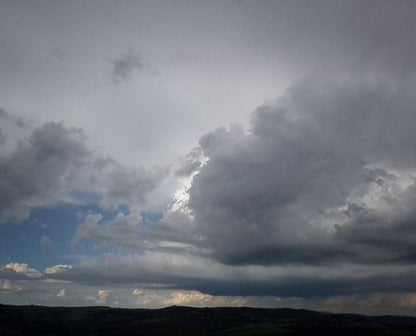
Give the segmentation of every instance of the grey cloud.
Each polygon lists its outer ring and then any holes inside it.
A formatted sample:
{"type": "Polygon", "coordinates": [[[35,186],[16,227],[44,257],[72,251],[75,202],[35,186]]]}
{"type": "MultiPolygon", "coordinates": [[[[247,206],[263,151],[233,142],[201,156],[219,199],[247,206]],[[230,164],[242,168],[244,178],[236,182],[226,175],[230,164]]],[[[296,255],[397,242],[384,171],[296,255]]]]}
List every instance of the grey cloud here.
{"type": "Polygon", "coordinates": [[[1,195],[1,221],[20,221],[27,218],[30,212],[31,208],[52,203],[61,197],[62,190],[62,184],[65,180],[70,181],[72,176],[88,157],[89,153],[84,144],[82,132],[78,129],[72,128],[67,129],[60,123],[48,123],[34,130],[29,139],[22,141],[10,156],[1,158],[0,168],[1,172],[1,187],[3,191],[1,195]]]}
{"type": "Polygon", "coordinates": [[[287,296],[273,296],[269,294],[265,296],[218,296],[194,290],[168,289],[154,287],[150,288],[143,287],[139,284],[122,286],[115,284],[95,285],[74,283],[66,281],[48,279],[36,280],[0,280],[0,297],[3,304],[25,304],[29,302],[33,304],[53,306],[78,306],[86,304],[101,304],[104,299],[109,306],[159,308],[166,305],[180,304],[205,307],[210,306],[229,306],[240,305],[262,307],[286,307],[310,309],[345,313],[349,312],[369,314],[391,314],[414,315],[415,301],[415,293],[382,293],[366,295],[357,294],[340,296],[330,296],[306,298],[287,296]]]}
{"type": "Polygon", "coordinates": [[[117,58],[111,60],[110,62],[112,66],[111,74],[113,82],[117,84],[121,82],[127,82],[135,71],[141,73],[145,71],[149,71],[154,74],[154,69],[146,59],[138,53],[131,50],[128,53],[124,54],[117,58]]]}
{"type": "Polygon", "coordinates": [[[300,266],[296,265],[284,267],[268,266],[228,266],[209,259],[196,256],[194,254],[180,255],[166,251],[165,253],[153,252],[142,254],[117,255],[108,254],[96,259],[85,260],[78,265],[56,265],[45,269],[44,274],[31,268],[26,264],[10,263],[0,270],[0,280],[25,280],[25,287],[43,283],[49,283],[64,286],[71,284],[99,288],[103,286],[124,287],[134,284],[144,290],[193,290],[216,296],[276,296],[287,298],[294,297],[312,299],[334,297],[342,295],[354,295],[358,297],[377,293],[384,296],[393,293],[413,293],[416,289],[416,268],[412,266],[404,268],[400,265],[388,264],[380,265],[369,268],[361,265],[340,264],[331,266],[300,266]]]}
{"type": "Polygon", "coordinates": [[[248,134],[236,124],[229,129],[220,128],[200,138],[200,146],[208,161],[195,177],[190,188],[188,205],[206,248],[212,251],[212,256],[226,263],[266,263],[325,263],[339,261],[365,263],[390,261],[413,262],[416,251],[409,235],[414,228],[415,209],[412,201],[416,170],[416,134],[412,125],[416,125],[415,101],[412,93],[413,83],[403,83],[410,86],[382,85],[367,82],[329,83],[309,80],[295,85],[282,97],[273,103],[263,105],[254,112],[248,134]],[[390,218],[386,217],[383,211],[386,201],[390,207],[390,218]],[[406,250],[399,247],[403,243],[407,244],[406,250]],[[362,234],[372,238],[359,239],[362,234]]]}
{"type": "Polygon", "coordinates": [[[120,205],[130,205],[136,210],[145,201],[145,197],[165,175],[165,170],[158,170],[148,171],[142,168],[126,167],[111,159],[103,159],[87,147],[85,136],[81,129],[65,126],[61,123],[49,122],[35,129],[27,139],[21,141],[10,155],[0,158],[0,181],[1,191],[0,222],[18,222],[28,218],[32,209],[51,205],[61,202],[75,203],[80,202],[76,195],[84,193],[97,195],[101,200],[100,206],[107,208],[116,208],[120,205]]]}

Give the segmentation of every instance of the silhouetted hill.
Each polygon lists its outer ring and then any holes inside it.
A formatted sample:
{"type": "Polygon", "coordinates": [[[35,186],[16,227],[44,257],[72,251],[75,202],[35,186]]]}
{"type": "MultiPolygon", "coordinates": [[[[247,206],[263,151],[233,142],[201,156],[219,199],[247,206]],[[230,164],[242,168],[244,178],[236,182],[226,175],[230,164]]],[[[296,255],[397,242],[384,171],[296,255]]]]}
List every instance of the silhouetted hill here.
{"type": "Polygon", "coordinates": [[[4,336],[11,335],[106,335],[220,335],[225,336],[238,335],[357,335],[416,335],[416,317],[384,316],[372,317],[353,314],[337,314],[323,313],[305,310],[285,309],[233,308],[195,308],[174,306],[161,309],[123,309],[103,307],[57,307],[0,305],[0,335],[4,336]]]}

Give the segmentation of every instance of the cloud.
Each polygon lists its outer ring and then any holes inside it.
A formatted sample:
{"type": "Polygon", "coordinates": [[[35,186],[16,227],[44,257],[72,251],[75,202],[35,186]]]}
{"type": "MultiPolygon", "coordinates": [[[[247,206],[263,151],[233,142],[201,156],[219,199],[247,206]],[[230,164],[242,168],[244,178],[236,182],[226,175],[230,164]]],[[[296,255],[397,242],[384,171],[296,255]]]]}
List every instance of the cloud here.
{"type": "Polygon", "coordinates": [[[211,295],[202,293],[198,291],[182,290],[146,290],[142,291],[137,290],[137,294],[132,294],[137,297],[135,303],[136,306],[150,308],[163,307],[175,305],[185,306],[202,307],[229,306],[237,307],[247,305],[249,299],[241,297],[211,296],[211,295]]]}
{"type": "Polygon", "coordinates": [[[189,152],[182,161],[181,165],[180,166],[175,172],[176,175],[180,177],[183,176],[188,176],[197,171],[198,171],[201,166],[205,163],[205,159],[203,155],[202,149],[200,147],[196,147],[189,152]]]}
{"type": "Polygon", "coordinates": [[[57,274],[63,272],[72,268],[72,265],[68,265],[58,264],[60,265],[55,265],[51,267],[47,267],[44,272],[44,273],[48,275],[57,274]]]}
{"type": "MultiPolygon", "coordinates": [[[[267,266],[227,266],[209,260],[192,257],[182,258],[168,254],[163,255],[157,254],[143,257],[138,255],[127,258],[122,256],[114,256],[87,262],[79,266],[57,265],[51,268],[61,271],[55,272],[46,269],[44,275],[28,276],[7,278],[7,274],[1,272],[0,289],[0,299],[4,302],[30,302],[35,304],[60,305],[65,298],[65,304],[78,306],[86,301],[95,305],[104,305],[157,308],[172,305],[184,305],[200,307],[219,306],[234,306],[285,307],[315,309],[339,312],[355,312],[385,314],[394,311],[409,314],[414,310],[416,274],[415,267],[404,267],[391,265],[369,267],[363,266],[340,265],[331,267],[303,266],[294,265],[285,267],[267,266]],[[138,288],[132,287],[131,283],[140,284],[138,288]],[[65,281],[57,278],[71,279],[65,281]]],[[[11,263],[7,268],[15,270],[21,274],[37,272],[25,264],[11,263]]]]}
{"type": "Polygon", "coordinates": [[[343,296],[333,296],[325,294],[318,297],[280,296],[273,296],[270,292],[266,295],[256,296],[247,295],[241,296],[229,296],[209,294],[203,291],[180,289],[168,289],[158,286],[137,289],[127,284],[108,284],[104,286],[78,283],[40,280],[35,278],[24,280],[0,280],[0,299],[2,303],[25,304],[29,303],[43,305],[61,306],[63,301],[69,306],[78,306],[86,303],[96,305],[109,305],[113,306],[158,308],[174,304],[199,307],[220,306],[231,306],[282,307],[301,308],[337,312],[358,312],[368,314],[389,314],[393,312],[403,314],[414,315],[415,292],[403,293],[394,293],[390,292],[373,294],[351,294],[343,296]]]}
{"type": "Polygon", "coordinates": [[[116,84],[123,82],[127,82],[135,72],[143,73],[145,71],[149,71],[154,74],[154,70],[147,60],[142,56],[138,53],[131,50],[127,53],[123,54],[119,57],[111,60],[110,62],[112,66],[111,74],[113,82],[116,84]]]}
{"type": "Polygon", "coordinates": [[[82,195],[95,195],[99,200],[102,207],[108,209],[116,209],[121,205],[128,205],[137,210],[144,203],[146,196],[166,174],[166,170],[156,169],[149,171],[143,168],[127,167],[110,158],[104,158],[86,146],[86,137],[81,129],[72,127],[66,127],[63,123],[49,122],[32,131],[29,137],[21,141],[10,155],[0,157],[0,187],[2,191],[0,198],[0,223],[10,222],[19,222],[28,218],[32,209],[41,207],[50,206],[60,203],[80,204],[84,202],[82,195]]]}
{"type": "Polygon", "coordinates": [[[196,291],[177,291],[171,293],[169,297],[164,301],[164,305],[170,306],[171,305],[194,306],[198,307],[227,306],[235,306],[239,307],[247,304],[247,300],[243,298],[236,298],[224,297],[218,296],[216,297],[196,291]]]}
{"type": "Polygon", "coordinates": [[[43,274],[35,269],[29,267],[28,264],[24,263],[9,263],[5,265],[0,269],[0,276],[4,278],[19,279],[28,279],[41,278],[43,274]]]}
{"type": "Polygon", "coordinates": [[[85,260],[81,263],[58,273],[46,275],[50,278],[98,286],[140,284],[140,288],[135,291],[131,290],[130,295],[139,296],[146,290],[154,289],[177,290],[193,290],[214,296],[270,296],[289,297],[294,296],[306,298],[357,294],[364,295],[372,293],[411,292],[416,291],[416,268],[412,266],[404,267],[400,264],[370,265],[364,265],[345,263],[322,265],[301,265],[297,264],[280,266],[242,265],[229,266],[204,257],[197,256],[191,253],[185,254],[177,252],[149,252],[141,254],[119,255],[109,254],[100,258],[85,260]]]}
{"type": "Polygon", "coordinates": [[[189,198],[186,207],[191,214],[200,238],[200,244],[212,252],[212,257],[228,264],[283,264],[288,263],[315,264],[336,262],[373,263],[392,261],[413,262],[414,248],[410,240],[415,216],[414,191],[416,184],[416,134],[411,125],[416,124],[414,95],[411,93],[414,83],[375,84],[371,82],[328,82],[317,80],[307,80],[295,84],[278,100],[262,105],[254,111],[248,131],[238,124],[219,128],[200,138],[200,147],[207,161],[194,178],[188,192],[189,198]]]}

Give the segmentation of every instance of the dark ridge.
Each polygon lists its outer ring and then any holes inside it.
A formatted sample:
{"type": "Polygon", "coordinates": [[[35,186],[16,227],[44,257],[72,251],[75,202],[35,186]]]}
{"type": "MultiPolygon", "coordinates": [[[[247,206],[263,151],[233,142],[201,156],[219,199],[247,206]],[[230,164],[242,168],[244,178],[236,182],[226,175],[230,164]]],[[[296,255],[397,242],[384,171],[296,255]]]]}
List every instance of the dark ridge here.
{"type": "Polygon", "coordinates": [[[175,306],[159,309],[132,309],[101,307],[94,306],[88,307],[68,307],[22,306],[4,305],[0,304],[0,335],[62,335],[66,336],[111,335],[227,335],[341,335],[389,335],[412,336],[416,335],[416,318],[401,316],[378,316],[374,317],[355,314],[336,314],[286,308],[272,309],[242,307],[238,308],[195,308],[179,306],[175,306]]]}

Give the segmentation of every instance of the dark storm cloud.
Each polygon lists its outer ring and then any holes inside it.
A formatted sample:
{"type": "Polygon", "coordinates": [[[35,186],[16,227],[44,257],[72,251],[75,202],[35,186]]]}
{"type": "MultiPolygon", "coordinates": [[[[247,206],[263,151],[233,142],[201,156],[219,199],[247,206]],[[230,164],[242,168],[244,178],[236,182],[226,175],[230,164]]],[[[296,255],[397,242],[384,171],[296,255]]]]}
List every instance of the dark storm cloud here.
{"type": "Polygon", "coordinates": [[[124,54],[117,58],[111,60],[110,62],[112,66],[111,74],[113,82],[117,84],[121,82],[127,82],[131,77],[135,71],[141,73],[147,71],[154,72],[153,68],[145,58],[138,53],[131,50],[128,53],[124,54]]]}
{"type": "Polygon", "coordinates": [[[195,177],[189,191],[189,206],[202,241],[215,258],[229,264],[262,264],[285,263],[316,264],[340,261],[364,263],[392,261],[414,263],[416,252],[413,238],[416,224],[414,196],[416,165],[416,133],[414,129],[416,119],[413,83],[400,86],[375,84],[370,82],[332,83],[306,81],[295,85],[279,100],[259,107],[253,114],[249,134],[236,124],[227,129],[220,128],[200,138],[200,146],[208,161],[195,177]],[[389,209],[388,217],[383,211],[389,209]]]}
{"type": "Polygon", "coordinates": [[[80,193],[97,194],[101,199],[101,205],[107,208],[116,207],[123,204],[135,203],[139,205],[143,202],[147,193],[152,190],[165,173],[160,170],[151,172],[141,168],[134,168],[126,167],[111,159],[102,159],[87,147],[85,136],[81,129],[65,126],[61,123],[49,122],[35,129],[27,139],[21,141],[10,155],[0,158],[0,187],[2,191],[0,195],[0,223],[9,221],[18,222],[28,218],[30,211],[34,208],[53,205],[59,202],[79,202],[74,194],[80,193]]]}

